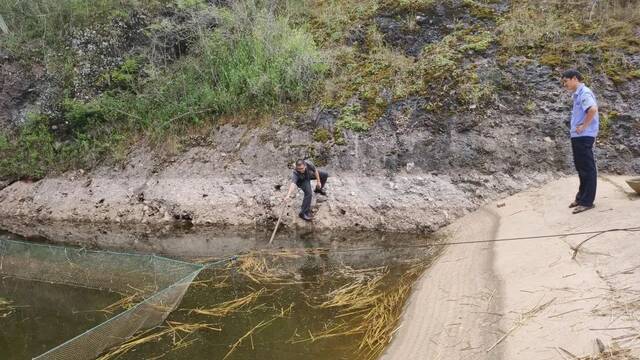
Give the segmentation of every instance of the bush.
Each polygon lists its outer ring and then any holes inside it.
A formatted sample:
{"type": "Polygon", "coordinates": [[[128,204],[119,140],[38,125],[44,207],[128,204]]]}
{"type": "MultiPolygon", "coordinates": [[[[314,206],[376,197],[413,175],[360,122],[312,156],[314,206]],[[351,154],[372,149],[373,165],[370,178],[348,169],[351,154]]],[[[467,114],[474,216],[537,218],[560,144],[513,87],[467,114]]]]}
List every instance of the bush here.
{"type": "Polygon", "coordinates": [[[103,115],[99,104],[92,102],[83,103],[76,100],[67,98],[63,100],[63,105],[64,118],[73,132],[78,133],[83,133],[90,130],[93,127],[103,121],[103,115]]]}
{"type": "MultiPolygon", "coordinates": [[[[304,101],[316,88],[327,67],[311,36],[302,29],[292,27],[286,16],[276,14],[249,1],[228,9],[218,9],[222,24],[212,33],[203,33],[192,49],[192,53],[151,78],[133,91],[115,91],[108,93],[102,101],[105,113],[114,115],[126,113],[129,119],[160,137],[168,129],[199,122],[206,117],[248,110],[268,111],[282,103],[293,101],[304,101]]],[[[131,73],[120,70],[124,74],[131,73]]]]}
{"type": "Polygon", "coordinates": [[[52,135],[48,130],[46,118],[39,116],[31,115],[21,130],[20,134],[14,143],[10,142],[5,136],[0,139],[0,148],[4,156],[0,158],[0,178],[4,179],[20,177],[27,177],[38,178],[43,176],[47,173],[51,166],[53,161],[55,150],[55,141],[52,135]]]}

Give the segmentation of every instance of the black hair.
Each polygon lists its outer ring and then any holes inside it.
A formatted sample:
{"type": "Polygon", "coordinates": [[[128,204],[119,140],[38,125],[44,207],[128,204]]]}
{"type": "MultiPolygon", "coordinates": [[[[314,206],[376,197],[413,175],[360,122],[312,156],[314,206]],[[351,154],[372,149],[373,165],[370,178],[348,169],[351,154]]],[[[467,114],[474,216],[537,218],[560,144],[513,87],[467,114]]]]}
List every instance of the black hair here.
{"type": "Polygon", "coordinates": [[[564,71],[562,74],[562,78],[565,79],[577,78],[579,81],[583,81],[583,77],[581,73],[575,69],[571,69],[564,71]]]}
{"type": "Polygon", "coordinates": [[[305,163],[303,159],[297,159],[295,165],[298,166],[303,165],[305,163]]]}

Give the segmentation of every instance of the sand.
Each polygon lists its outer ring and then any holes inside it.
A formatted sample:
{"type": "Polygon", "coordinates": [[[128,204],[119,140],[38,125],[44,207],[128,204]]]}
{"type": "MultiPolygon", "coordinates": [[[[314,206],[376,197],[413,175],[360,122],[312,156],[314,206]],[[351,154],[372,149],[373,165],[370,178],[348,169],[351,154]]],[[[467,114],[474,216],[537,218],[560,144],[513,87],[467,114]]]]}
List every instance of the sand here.
{"type": "MultiPolygon", "coordinates": [[[[407,305],[399,329],[382,359],[536,359],[568,359],[596,354],[596,338],[607,347],[619,346],[640,357],[640,232],[606,232],[583,244],[573,260],[573,248],[591,235],[585,235],[448,246],[441,257],[419,280],[407,305]]],[[[640,226],[640,198],[624,182],[624,177],[600,176],[595,209],[574,215],[568,207],[577,188],[577,177],[564,178],[551,183],[487,205],[444,229],[451,242],[573,233],[640,226]]]]}

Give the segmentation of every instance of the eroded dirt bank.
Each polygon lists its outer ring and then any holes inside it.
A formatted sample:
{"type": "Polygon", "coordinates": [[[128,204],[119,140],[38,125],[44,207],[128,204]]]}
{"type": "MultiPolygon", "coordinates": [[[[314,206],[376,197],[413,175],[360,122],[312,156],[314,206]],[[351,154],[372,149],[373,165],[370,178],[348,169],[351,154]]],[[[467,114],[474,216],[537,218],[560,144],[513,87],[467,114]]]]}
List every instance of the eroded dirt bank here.
{"type": "MultiPolygon", "coordinates": [[[[223,169],[223,161],[217,162],[215,158],[222,156],[219,151],[200,146],[168,162],[162,162],[143,152],[137,154],[121,169],[103,167],[91,172],[77,171],[35,182],[16,182],[0,190],[0,217],[23,220],[99,222],[165,224],[188,222],[198,225],[261,227],[273,225],[279,213],[283,197],[289,183],[290,170],[286,168],[286,158],[278,160],[265,158],[264,166],[256,165],[261,162],[255,158],[248,165],[235,167],[233,171],[223,169]]],[[[372,171],[351,171],[329,167],[328,197],[319,196],[314,199],[315,220],[312,225],[304,223],[296,217],[302,200],[301,192],[290,202],[283,218],[284,226],[312,226],[317,229],[362,229],[401,232],[428,232],[439,228],[489,200],[505,196],[546,182],[554,177],[554,173],[523,171],[512,175],[504,174],[484,175],[475,170],[440,173],[408,169],[388,174],[372,171]]]]}

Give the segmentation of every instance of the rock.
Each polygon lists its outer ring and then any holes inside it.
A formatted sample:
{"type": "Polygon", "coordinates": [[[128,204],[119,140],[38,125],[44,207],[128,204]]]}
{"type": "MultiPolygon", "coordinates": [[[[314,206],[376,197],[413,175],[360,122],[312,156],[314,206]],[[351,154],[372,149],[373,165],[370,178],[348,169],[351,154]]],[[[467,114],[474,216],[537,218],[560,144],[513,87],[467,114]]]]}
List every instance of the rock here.
{"type": "Polygon", "coordinates": [[[411,172],[415,167],[415,163],[413,162],[408,162],[406,165],[406,170],[407,172],[411,172]]]}

